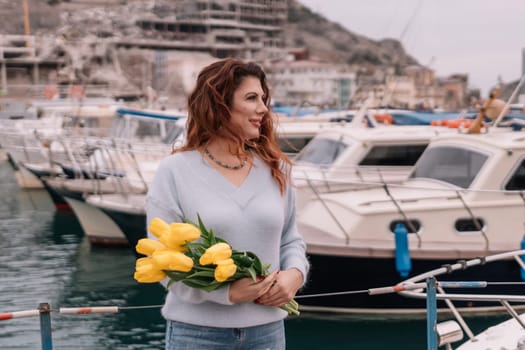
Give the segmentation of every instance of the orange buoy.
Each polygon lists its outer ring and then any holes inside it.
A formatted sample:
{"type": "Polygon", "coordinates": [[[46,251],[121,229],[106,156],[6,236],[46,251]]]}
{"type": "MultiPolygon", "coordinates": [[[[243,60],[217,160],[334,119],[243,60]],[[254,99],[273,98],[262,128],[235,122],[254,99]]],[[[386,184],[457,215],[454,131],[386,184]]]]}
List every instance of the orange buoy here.
{"type": "Polygon", "coordinates": [[[84,89],[82,86],[78,85],[73,85],[70,91],[70,93],[73,98],[80,98],[84,96],[84,89]]]}
{"type": "Polygon", "coordinates": [[[393,124],[393,119],[392,115],[388,114],[384,114],[378,113],[374,115],[374,117],[378,122],[390,125],[393,124]]]}
{"type": "Polygon", "coordinates": [[[451,119],[453,120],[448,120],[447,125],[450,128],[456,128],[460,127],[461,124],[462,126],[465,121],[464,119],[451,119]]]}
{"type": "Polygon", "coordinates": [[[48,99],[53,99],[58,94],[58,90],[56,86],[52,85],[49,85],[45,87],[43,91],[44,96],[48,99]]]}
{"type": "Polygon", "coordinates": [[[466,128],[470,128],[471,124],[472,125],[474,121],[473,119],[467,119],[462,123],[462,127],[466,128]]]}

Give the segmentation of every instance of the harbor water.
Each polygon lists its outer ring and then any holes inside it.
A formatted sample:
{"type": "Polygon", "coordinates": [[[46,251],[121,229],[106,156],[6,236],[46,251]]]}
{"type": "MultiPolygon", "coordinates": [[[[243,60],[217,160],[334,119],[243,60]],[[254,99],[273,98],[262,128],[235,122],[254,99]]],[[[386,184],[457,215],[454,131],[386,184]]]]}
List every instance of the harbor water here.
{"type": "MultiPolygon", "coordinates": [[[[133,274],[135,257],[130,248],[113,248],[92,246],[83,235],[82,229],[72,212],[56,212],[45,190],[19,190],[11,166],[6,161],[0,161],[0,313],[36,309],[40,303],[49,303],[53,311],[61,307],[120,306],[120,312],[109,314],[62,315],[56,312],[51,313],[53,349],[82,349],[86,350],[115,349],[164,349],[164,325],[159,305],[163,303],[164,291],[158,284],[139,284],[134,281],[133,274]],[[152,306],[140,310],[137,306],[152,306]]],[[[425,319],[397,319],[361,317],[344,315],[307,313],[303,312],[300,317],[289,318],[286,322],[287,350],[321,349],[390,349],[416,350],[426,349],[426,328],[425,319]]],[[[40,326],[38,316],[0,321],[0,349],[41,349],[40,326]]],[[[473,331],[478,331],[503,319],[492,317],[477,317],[474,321],[473,331]]]]}

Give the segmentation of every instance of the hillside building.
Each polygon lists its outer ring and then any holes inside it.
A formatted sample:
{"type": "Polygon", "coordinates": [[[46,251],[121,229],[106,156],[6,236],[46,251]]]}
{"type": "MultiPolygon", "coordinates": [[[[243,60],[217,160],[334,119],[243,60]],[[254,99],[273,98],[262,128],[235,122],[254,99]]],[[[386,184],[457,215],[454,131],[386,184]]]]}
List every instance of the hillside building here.
{"type": "Polygon", "coordinates": [[[371,97],[373,100],[372,105],[377,106],[389,106],[402,108],[419,109],[442,109],[452,111],[456,111],[468,105],[468,76],[463,74],[458,74],[443,78],[436,78],[434,71],[428,68],[414,65],[406,67],[398,75],[393,68],[384,70],[383,76],[378,76],[376,70],[375,74],[359,76],[357,90],[354,96],[354,104],[371,97]]]}
{"type": "Polygon", "coordinates": [[[208,52],[219,58],[231,56],[249,59],[260,59],[282,57],[284,53],[283,26],[287,20],[288,5],[286,0],[175,0],[175,14],[162,18],[150,16],[145,16],[137,21],[137,25],[144,31],[146,37],[156,38],[143,43],[142,46],[152,48],[180,49],[192,51],[201,51],[208,52]],[[162,40],[170,41],[163,43],[162,40]]]}
{"type": "Polygon", "coordinates": [[[6,94],[8,90],[8,84],[13,87],[23,86],[25,88],[30,85],[36,85],[44,83],[51,77],[56,76],[58,69],[64,62],[60,59],[46,59],[38,56],[37,54],[35,37],[30,35],[5,35],[0,35],[0,89],[1,94],[6,94]]]}
{"type": "Polygon", "coordinates": [[[268,79],[272,86],[272,98],[275,103],[298,105],[308,104],[313,105],[335,108],[348,108],[355,84],[355,73],[353,73],[348,65],[321,62],[305,59],[307,60],[285,60],[273,63],[267,67],[268,79]]]}

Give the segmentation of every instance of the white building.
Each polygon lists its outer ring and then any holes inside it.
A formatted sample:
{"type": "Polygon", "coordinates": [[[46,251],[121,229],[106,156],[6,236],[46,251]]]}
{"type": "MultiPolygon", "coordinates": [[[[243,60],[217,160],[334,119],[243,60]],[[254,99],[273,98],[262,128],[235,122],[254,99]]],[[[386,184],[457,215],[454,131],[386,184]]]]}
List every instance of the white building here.
{"type": "Polygon", "coordinates": [[[272,99],[277,103],[294,105],[305,104],[324,106],[328,106],[334,108],[347,108],[355,86],[355,73],[353,73],[348,65],[321,62],[310,60],[287,60],[274,63],[267,67],[268,78],[272,88],[272,99]]]}

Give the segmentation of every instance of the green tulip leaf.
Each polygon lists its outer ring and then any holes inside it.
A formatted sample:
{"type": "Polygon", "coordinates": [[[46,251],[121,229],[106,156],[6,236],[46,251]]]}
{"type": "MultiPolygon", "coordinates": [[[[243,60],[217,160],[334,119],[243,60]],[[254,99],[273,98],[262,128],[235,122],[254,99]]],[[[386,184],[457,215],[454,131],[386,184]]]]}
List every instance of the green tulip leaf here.
{"type": "Polygon", "coordinates": [[[254,282],[257,281],[257,274],[253,267],[251,267],[247,269],[247,271],[252,279],[253,279],[254,282]]]}

